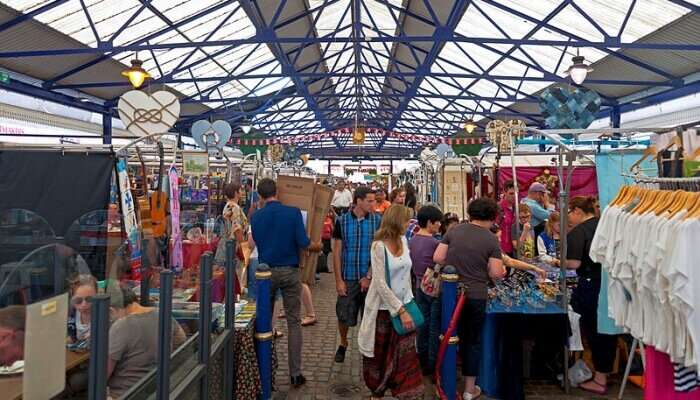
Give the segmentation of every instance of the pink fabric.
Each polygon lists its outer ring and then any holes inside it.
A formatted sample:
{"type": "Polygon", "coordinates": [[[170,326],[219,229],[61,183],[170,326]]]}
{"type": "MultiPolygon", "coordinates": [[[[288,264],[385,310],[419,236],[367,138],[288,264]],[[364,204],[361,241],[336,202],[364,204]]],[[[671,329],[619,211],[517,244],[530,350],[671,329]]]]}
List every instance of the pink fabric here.
{"type": "Polygon", "coordinates": [[[695,390],[688,393],[677,393],[674,389],[673,366],[668,355],[658,351],[651,346],[645,346],[646,361],[644,378],[645,384],[644,396],[645,400],[700,400],[700,390],[695,390]]]}
{"type": "MultiPolygon", "coordinates": [[[[577,167],[572,174],[570,197],[581,195],[597,195],[598,191],[596,173],[595,167],[577,167]]],[[[518,186],[520,199],[524,198],[527,194],[528,189],[531,184],[535,182],[537,178],[543,175],[545,169],[549,170],[551,175],[556,176],[556,169],[553,167],[517,167],[518,186]]],[[[499,187],[503,187],[504,182],[513,179],[512,168],[508,167],[503,167],[498,170],[499,187]]],[[[558,185],[557,183],[556,190],[553,194],[554,198],[558,198],[558,185]]]]}
{"type": "Polygon", "coordinates": [[[502,218],[498,221],[501,228],[501,250],[506,253],[512,253],[514,249],[513,248],[511,237],[511,228],[515,220],[513,206],[504,199],[499,202],[499,206],[502,211],[502,218]]]}

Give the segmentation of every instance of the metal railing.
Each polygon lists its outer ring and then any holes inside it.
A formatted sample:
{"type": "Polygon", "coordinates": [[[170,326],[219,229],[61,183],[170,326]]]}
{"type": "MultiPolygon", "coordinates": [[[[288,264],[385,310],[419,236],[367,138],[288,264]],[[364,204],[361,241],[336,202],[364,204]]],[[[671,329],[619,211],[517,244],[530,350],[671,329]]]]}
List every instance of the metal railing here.
{"type": "MultiPolygon", "coordinates": [[[[236,278],[234,253],[235,243],[229,240],[226,244],[225,287],[225,312],[223,329],[212,344],[212,253],[205,253],[200,260],[199,315],[198,332],[190,338],[175,352],[171,352],[172,334],[172,310],[173,272],[166,270],[161,272],[160,280],[158,344],[157,366],[120,398],[129,400],[146,399],[163,400],[193,398],[208,400],[210,396],[209,374],[212,361],[220,357],[224,359],[223,378],[225,399],[233,399],[235,386],[233,342],[235,333],[234,319],[235,309],[235,296],[234,291],[236,278]]],[[[110,295],[98,295],[93,298],[91,327],[91,352],[89,372],[88,400],[107,400],[107,363],[109,344],[109,317],[110,295]]]]}

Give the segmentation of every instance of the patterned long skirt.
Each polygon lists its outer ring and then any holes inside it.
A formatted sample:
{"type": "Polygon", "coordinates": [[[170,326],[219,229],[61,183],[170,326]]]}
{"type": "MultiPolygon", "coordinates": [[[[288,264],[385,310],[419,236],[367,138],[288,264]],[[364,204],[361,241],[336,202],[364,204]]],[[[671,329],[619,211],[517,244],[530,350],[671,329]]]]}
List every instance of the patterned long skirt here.
{"type": "Polygon", "coordinates": [[[373,396],[382,397],[386,391],[390,390],[393,396],[399,399],[422,399],[424,394],[424,387],[416,347],[416,333],[399,336],[393,328],[389,312],[380,310],[377,315],[374,354],[373,358],[363,357],[363,374],[366,385],[372,392],[373,396]]]}

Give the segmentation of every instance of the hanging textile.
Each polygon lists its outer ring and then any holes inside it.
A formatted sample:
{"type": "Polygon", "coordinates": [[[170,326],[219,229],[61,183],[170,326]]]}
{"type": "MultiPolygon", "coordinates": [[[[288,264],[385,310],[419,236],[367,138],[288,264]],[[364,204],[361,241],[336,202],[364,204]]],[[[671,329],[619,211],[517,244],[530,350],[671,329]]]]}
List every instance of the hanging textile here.
{"type": "MultiPolygon", "coordinates": [[[[604,211],[625,183],[625,178],[621,175],[625,171],[629,171],[633,164],[642,157],[643,151],[629,153],[631,152],[619,153],[615,152],[609,153],[601,153],[597,154],[595,159],[596,167],[596,173],[599,191],[599,202],[601,211],[604,211]]],[[[624,332],[623,328],[615,325],[615,321],[608,316],[608,293],[609,277],[606,269],[602,269],[601,284],[598,307],[598,332],[604,334],[620,334],[624,332]]],[[[640,165],[641,170],[648,174],[648,176],[656,176],[656,166],[654,162],[649,159],[644,161],[640,165]]]]}
{"type": "Polygon", "coordinates": [[[646,360],[644,378],[645,385],[644,390],[644,398],[647,400],[700,400],[700,390],[684,391],[680,391],[676,390],[674,375],[674,367],[668,355],[658,351],[652,346],[645,346],[645,352],[646,360]]]}
{"type": "Polygon", "coordinates": [[[63,237],[74,222],[84,215],[94,211],[106,211],[108,207],[111,177],[113,169],[113,155],[109,153],[90,153],[37,151],[3,150],[0,154],[0,210],[13,209],[24,209],[34,212],[46,220],[57,236],[63,237]]]}
{"type": "MultiPolygon", "coordinates": [[[[529,187],[532,183],[540,182],[546,185],[552,193],[554,198],[558,197],[559,186],[558,181],[556,167],[516,167],[516,173],[518,178],[519,198],[526,198],[529,187]]],[[[596,179],[596,167],[580,166],[575,168],[572,175],[570,197],[581,195],[586,196],[594,196],[598,194],[598,187],[596,179]]],[[[508,167],[499,168],[498,175],[498,187],[502,188],[505,181],[513,179],[512,168],[508,167]]]]}
{"type": "Polygon", "coordinates": [[[168,174],[169,179],[170,199],[171,229],[172,244],[171,259],[171,269],[177,273],[181,272],[184,263],[183,260],[182,237],[180,226],[180,210],[178,178],[177,170],[174,164],[170,168],[168,174]]]}
{"type": "Polygon", "coordinates": [[[126,161],[124,158],[119,158],[116,163],[116,167],[119,185],[122,213],[124,221],[124,230],[128,239],[131,251],[130,263],[131,275],[131,279],[136,280],[140,279],[141,275],[141,237],[136,216],[134,200],[130,187],[126,161]]]}

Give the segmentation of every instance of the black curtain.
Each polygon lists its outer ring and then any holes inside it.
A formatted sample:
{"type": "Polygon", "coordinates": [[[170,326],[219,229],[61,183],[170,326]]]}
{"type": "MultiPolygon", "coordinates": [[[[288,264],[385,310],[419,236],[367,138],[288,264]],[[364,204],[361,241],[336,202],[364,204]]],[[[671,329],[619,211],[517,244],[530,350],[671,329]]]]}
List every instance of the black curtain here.
{"type": "Polygon", "coordinates": [[[114,168],[114,156],[110,153],[87,153],[65,152],[2,150],[0,154],[0,211],[15,208],[30,210],[40,215],[49,223],[57,236],[63,236],[74,221],[88,212],[107,209],[109,198],[112,172],[114,168]]]}

